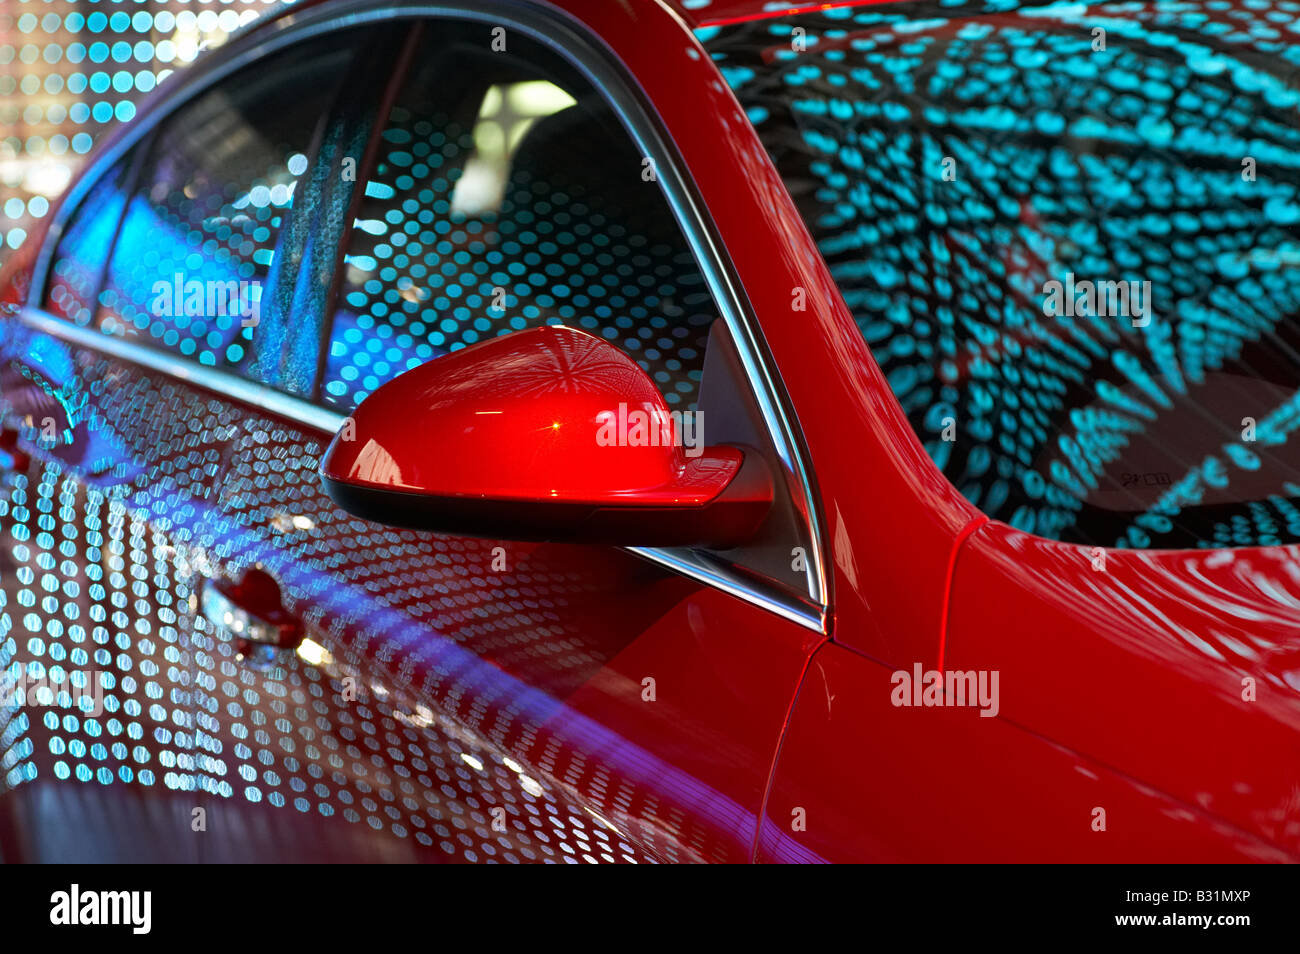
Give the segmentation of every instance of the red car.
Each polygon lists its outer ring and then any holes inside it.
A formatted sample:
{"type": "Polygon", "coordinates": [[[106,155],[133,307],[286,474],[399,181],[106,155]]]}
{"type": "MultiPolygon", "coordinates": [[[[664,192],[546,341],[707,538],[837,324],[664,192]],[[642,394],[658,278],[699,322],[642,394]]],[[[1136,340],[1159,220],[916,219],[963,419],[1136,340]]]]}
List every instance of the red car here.
{"type": "Polygon", "coordinates": [[[0,273],[3,491],[0,500],[0,853],[6,860],[837,861],[1279,861],[1300,859],[1300,477],[1294,430],[1300,374],[1299,44],[1284,0],[1206,4],[824,3],[774,11],[764,0],[330,2],[289,7],[170,79],[95,154],[58,209],[0,273]]]}

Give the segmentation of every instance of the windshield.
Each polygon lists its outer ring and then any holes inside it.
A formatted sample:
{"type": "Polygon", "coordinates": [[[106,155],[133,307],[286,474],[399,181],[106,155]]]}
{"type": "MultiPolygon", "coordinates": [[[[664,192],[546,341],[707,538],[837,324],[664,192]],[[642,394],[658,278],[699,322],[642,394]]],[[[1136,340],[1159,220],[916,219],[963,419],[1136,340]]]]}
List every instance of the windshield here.
{"type": "Polygon", "coordinates": [[[857,6],[701,29],[700,35],[758,131],[920,441],[953,484],[988,516],[1051,539],[1130,548],[1232,547],[1300,542],[1300,250],[1300,3],[1279,0],[1097,4],[919,3],[857,6]]]}

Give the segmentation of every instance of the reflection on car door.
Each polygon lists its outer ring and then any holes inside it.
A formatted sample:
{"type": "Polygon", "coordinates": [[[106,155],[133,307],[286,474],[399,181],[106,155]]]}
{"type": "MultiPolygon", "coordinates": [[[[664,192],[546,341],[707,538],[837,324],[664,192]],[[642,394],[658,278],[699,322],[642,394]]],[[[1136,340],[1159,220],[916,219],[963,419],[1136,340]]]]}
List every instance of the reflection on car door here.
{"type": "MultiPolygon", "coordinates": [[[[346,249],[332,321],[321,320],[322,296],[293,293],[269,347],[259,326],[181,314],[162,322],[143,296],[179,262],[194,269],[240,268],[272,290],[298,280],[291,269],[330,250],[310,247],[293,218],[309,208],[319,229],[322,191],[341,154],[322,145],[356,100],[336,100],[306,145],[257,134],[258,102],[239,103],[240,76],[193,101],[153,135],[148,156],[129,155],[92,187],[63,236],[35,333],[5,328],[5,360],[25,361],[33,348],[60,348],[72,374],[43,388],[64,399],[120,458],[100,477],[39,447],[31,427],[17,421],[34,454],[28,472],[9,474],[0,506],[0,616],[6,665],[107,670],[111,684],[99,719],[23,707],[11,714],[3,733],[5,856],[52,858],[543,860],[749,860],[759,805],[783,719],[815,632],[620,549],[474,540],[385,528],[344,514],[321,492],[316,465],[334,426],[378,380],[485,335],[554,319],[580,324],[587,318],[620,341],[682,406],[692,406],[701,371],[709,296],[660,194],[624,137],[627,182],[652,190],[626,202],[594,185],[547,180],[575,167],[546,157],[608,115],[574,73],[519,44],[520,55],[464,93],[470,124],[385,97],[355,194],[333,194],[328,206],[358,235],[388,239],[346,249]],[[225,618],[208,619],[205,588],[256,572],[274,579],[281,610],[306,637],[295,652],[250,645],[225,618]],[[519,146],[514,168],[477,139],[487,99],[523,88],[563,104],[546,82],[573,101],[528,125],[565,129],[564,138],[519,146]],[[248,125],[237,135],[270,162],[241,179],[234,157],[213,170],[171,146],[216,95],[248,125]],[[435,158],[454,166],[455,142],[506,176],[492,216],[455,191],[474,166],[434,174],[435,158]],[[327,329],[319,375],[303,377],[305,349],[285,345],[299,321],[327,329]],[[73,845],[58,835],[59,819],[83,810],[103,819],[73,845]],[[488,309],[499,271],[508,292],[499,316],[488,309]],[[97,243],[113,249],[109,267],[96,275],[97,243]],[[146,240],[130,209],[153,210],[146,240]]],[[[286,73],[266,89],[313,84],[312,55],[336,56],[330,35],[285,53],[286,73]]],[[[426,35],[448,43],[487,45],[491,35],[440,25],[426,35]]]]}

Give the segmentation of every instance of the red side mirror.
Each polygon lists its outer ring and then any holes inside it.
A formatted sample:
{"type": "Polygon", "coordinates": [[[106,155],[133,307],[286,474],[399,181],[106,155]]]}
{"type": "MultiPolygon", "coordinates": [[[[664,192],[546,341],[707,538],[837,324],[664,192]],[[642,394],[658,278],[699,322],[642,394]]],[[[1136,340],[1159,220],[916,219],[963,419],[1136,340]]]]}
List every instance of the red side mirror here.
{"type": "Polygon", "coordinates": [[[336,436],[320,464],[324,485],[332,500],[353,514],[390,525],[493,538],[648,546],[735,546],[751,538],[772,505],[773,483],[760,454],[731,446],[682,445],[681,415],[671,415],[658,389],[640,367],[612,344],[579,330],[549,325],[496,338],[414,368],[370,394],[336,436]]]}

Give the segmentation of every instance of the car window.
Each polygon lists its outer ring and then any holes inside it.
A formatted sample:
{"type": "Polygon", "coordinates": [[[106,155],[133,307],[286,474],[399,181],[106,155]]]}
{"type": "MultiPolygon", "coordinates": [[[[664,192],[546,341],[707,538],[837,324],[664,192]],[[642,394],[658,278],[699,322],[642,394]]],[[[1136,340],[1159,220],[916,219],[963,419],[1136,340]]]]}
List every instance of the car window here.
{"type": "Polygon", "coordinates": [[[718,315],[701,274],[662,194],[655,171],[599,95],[555,55],[513,33],[505,51],[491,49],[492,34],[481,26],[439,23],[428,26],[386,117],[348,242],[324,368],[322,400],[350,410],[375,388],[408,369],[487,338],[547,323],[561,323],[598,333],[625,350],[652,376],[671,407],[694,408],[709,325],[718,315]]]}
{"type": "MultiPolygon", "coordinates": [[[[310,185],[308,172],[326,134],[325,123],[357,49],[357,35],[344,33],[295,47],[235,73],[178,110],[155,131],[125,209],[92,324],[101,331],[184,356],[204,365],[228,369],[250,368],[264,317],[277,292],[270,283],[282,272],[298,273],[289,262],[283,270],[274,268],[292,231],[285,226],[303,205],[310,185]]],[[[298,316],[306,326],[311,314],[298,316]]]]}
{"type": "Polygon", "coordinates": [[[65,225],[54,255],[44,308],[52,314],[84,326],[89,325],[95,311],[95,298],[103,277],[104,269],[125,204],[125,185],[131,158],[121,160],[97,180],[65,225]]]}
{"type": "Polygon", "coordinates": [[[855,6],[705,29],[699,35],[753,122],[916,434],[954,486],[989,516],[1051,539],[1132,548],[1222,547],[1300,542],[1300,256],[1300,39],[1280,26],[1292,16],[1286,3],[1192,4],[1147,0],[1127,4],[1047,6],[946,2],[855,6]]]}

